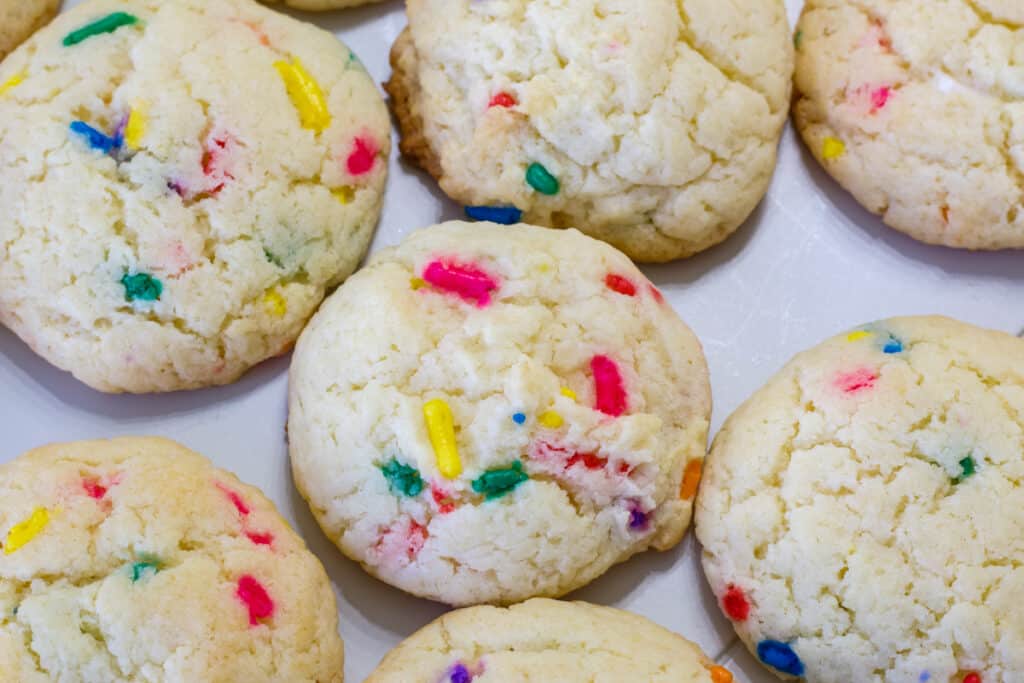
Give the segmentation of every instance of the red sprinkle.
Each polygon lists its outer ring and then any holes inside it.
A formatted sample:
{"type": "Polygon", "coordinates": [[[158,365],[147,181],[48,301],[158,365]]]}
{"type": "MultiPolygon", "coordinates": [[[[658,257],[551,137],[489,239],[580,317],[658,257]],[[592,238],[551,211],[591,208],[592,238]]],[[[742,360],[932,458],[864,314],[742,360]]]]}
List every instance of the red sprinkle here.
{"type": "Polygon", "coordinates": [[[223,189],[227,179],[234,179],[233,175],[226,169],[224,156],[228,149],[229,144],[233,142],[227,135],[213,136],[205,147],[202,163],[203,174],[217,183],[205,191],[214,196],[223,189]]]}
{"type": "Polygon", "coordinates": [[[637,291],[635,285],[628,279],[619,275],[610,273],[606,276],[605,281],[607,287],[616,292],[628,296],[635,296],[637,291]]]}
{"type": "Polygon", "coordinates": [[[419,524],[414,520],[410,520],[410,525],[408,531],[408,542],[406,550],[409,559],[413,559],[422,549],[429,535],[427,528],[419,524]]]}
{"type": "Polygon", "coordinates": [[[221,483],[217,483],[216,485],[231,501],[242,516],[246,516],[250,514],[251,510],[244,500],[238,493],[221,483]]]}
{"type": "Polygon", "coordinates": [[[261,583],[252,576],[247,574],[239,579],[236,592],[236,596],[248,607],[250,624],[256,626],[261,619],[269,618],[273,613],[275,608],[274,603],[261,583]]]}
{"type": "Polygon", "coordinates": [[[517,105],[517,100],[512,94],[502,91],[493,96],[489,103],[489,108],[497,107],[502,107],[509,108],[517,105]]]}
{"type": "Polygon", "coordinates": [[[623,414],[627,408],[627,399],[621,375],[618,367],[614,360],[604,355],[595,355],[591,361],[591,369],[594,377],[596,400],[596,409],[612,417],[617,417],[623,414]]]}
{"type": "Polygon", "coordinates": [[[980,674],[972,672],[966,675],[963,680],[963,683],[981,683],[982,680],[980,674]]]}
{"type": "Polygon", "coordinates": [[[435,483],[431,483],[431,494],[434,501],[438,508],[439,513],[443,515],[448,514],[454,511],[456,506],[451,500],[450,494],[439,487],[435,483]]]}
{"type": "Polygon", "coordinates": [[[108,490],[107,487],[100,484],[98,479],[94,478],[86,478],[82,480],[82,486],[85,492],[92,498],[98,500],[103,499],[108,490]]]}
{"type": "Polygon", "coordinates": [[[427,267],[422,276],[423,280],[440,290],[457,295],[464,300],[475,303],[479,307],[483,308],[489,304],[491,299],[490,293],[499,287],[498,281],[482,269],[474,265],[464,265],[451,261],[447,262],[433,261],[427,267]]]}
{"type": "Polygon", "coordinates": [[[585,454],[576,453],[567,461],[566,468],[567,469],[577,464],[582,463],[588,469],[594,470],[603,469],[607,463],[607,459],[601,458],[594,453],[583,453],[585,454]]]}
{"type": "Polygon", "coordinates": [[[734,585],[729,585],[725,594],[722,599],[723,610],[729,618],[735,621],[741,622],[748,619],[751,607],[745,595],[741,589],[734,585]]]}
{"type": "Polygon", "coordinates": [[[247,531],[246,535],[255,545],[265,545],[269,546],[272,545],[274,538],[270,532],[263,533],[259,532],[247,531]]]}
{"type": "Polygon", "coordinates": [[[374,141],[368,137],[364,136],[359,136],[354,139],[354,148],[347,159],[347,168],[349,173],[355,176],[362,175],[371,171],[374,165],[378,151],[378,147],[374,141]]]}
{"type": "Polygon", "coordinates": [[[658,304],[664,304],[664,297],[660,290],[652,284],[653,285],[648,285],[652,296],[658,304]]]}
{"type": "Polygon", "coordinates": [[[885,107],[891,95],[891,87],[885,86],[874,90],[871,94],[871,100],[873,108],[872,113],[873,113],[885,107]]]}
{"type": "Polygon", "coordinates": [[[878,374],[873,370],[866,368],[861,368],[856,370],[838,375],[834,381],[835,387],[847,394],[856,393],[873,387],[878,379],[878,374]]]}

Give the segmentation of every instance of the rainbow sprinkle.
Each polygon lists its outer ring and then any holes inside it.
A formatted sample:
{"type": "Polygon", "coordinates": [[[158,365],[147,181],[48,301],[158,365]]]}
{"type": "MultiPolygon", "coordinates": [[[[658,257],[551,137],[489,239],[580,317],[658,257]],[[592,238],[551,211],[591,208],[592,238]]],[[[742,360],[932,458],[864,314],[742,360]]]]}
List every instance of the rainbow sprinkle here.
{"type": "Polygon", "coordinates": [[[884,353],[890,355],[902,353],[904,349],[904,347],[901,341],[890,334],[882,349],[884,353]]]}
{"type": "Polygon", "coordinates": [[[449,406],[443,399],[434,399],[423,405],[423,412],[432,446],[434,450],[439,471],[446,479],[454,479],[462,473],[462,464],[458,453],[455,436],[453,416],[449,406]]]}
{"type": "Polygon", "coordinates": [[[100,500],[104,498],[108,490],[108,488],[100,483],[99,479],[92,477],[88,478],[83,478],[81,483],[83,489],[88,496],[96,500],[100,500]]]}
{"type": "Polygon", "coordinates": [[[19,72],[0,84],[0,96],[4,95],[9,91],[19,85],[26,79],[26,72],[19,72]]]}
{"type": "Polygon", "coordinates": [[[514,95],[504,91],[495,94],[489,101],[488,108],[498,107],[509,108],[513,107],[517,105],[517,101],[514,95]]]}
{"type": "Polygon", "coordinates": [[[456,295],[468,302],[474,303],[481,308],[487,306],[491,301],[491,292],[497,289],[499,285],[497,280],[482,269],[474,265],[465,265],[454,262],[443,262],[438,260],[431,262],[423,272],[422,279],[437,289],[456,295]]]}
{"type": "Polygon", "coordinates": [[[284,82],[288,94],[299,116],[302,127],[320,133],[330,125],[331,118],[324,94],[319,85],[306,70],[299,59],[293,57],[290,62],[282,61],[275,62],[274,66],[284,82]]]}
{"type": "Polygon", "coordinates": [[[825,160],[830,161],[836,160],[840,158],[845,154],[846,148],[845,144],[839,139],[832,137],[826,137],[823,142],[822,155],[825,160]]]}
{"type": "Polygon", "coordinates": [[[160,563],[156,560],[145,560],[131,564],[131,581],[135,583],[146,577],[154,575],[160,570],[160,563]]]}
{"type": "Polygon", "coordinates": [[[649,527],[649,516],[638,507],[633,507],[630,511],[630,515],[629,528],[635,531],[646,531],[649,527]]]}
{"type": "Polygon", "coordinates": [[[355,138],[353,142],[353,150],[348,157],[346,161],[347,170],[351,175],[356,176],[363,175],[371,171],[375,163],[379,149],[376,143],[370,138],[364,135],[355,138]]]}
{"type": "Polygon", "coordinates": [[[722,598],[722,607],[724,612],[731,620],[739,622],[746,621],[749,617],[751,606],[744,593],[740,588],[734,585],[729,585],[726,592],[722,598]]]}
{"type": "Polygon", "coordinates": [[[570,400],[577,401],[577,394],[571,389],[567,387],[562,387],[560,390],[561,395],[570,399],[570,400]]]}
{"type": "Polygon", "coordinates": [[[512,415],[512,419],[517,425],[521,425],[525,424],[527,418],[525,414],[521,412],[517,412],[512,415]]]}
{"type": "Polygon", "coordinates": [[[394,459],[379,468],[388,483],[391,491],[403,494],[408,497],[418,496],[424,490],[424,482],[416,468],[403,464],[394,459]]]}
{"type": "Polygon", "coordinates": [[[698,459],[694,459],[687,463],[681,483],[680,488],[680,500],[691,500],[695,497],[698,490],[702,472],[702,460],[698,459]]]}
{"type": "Polygon", "coordinates": [[[637,291],[636,287],[633,282],[623,276],[616,274],[609,273],[605,279],[606,286],[611,290],[623,295],[632,297],[636,295],[637,291]]]}
{"type": "Polygon", "coordinates": [[[723,667],[715,665],[715,666],[710,667],[709,671],[712,679],[712,683],[732,683],[733,679],[733,674],[727,669],[723,667]]]}
{"type": "Polygon", "coordinates": [[[563,426],[564,420],[562,416],[557,412],[553,410],[548,410],[541,414],[538,419],[541,425],[550,429],[557,429],[563,426]]]}
{"type": "Polygon", "coordinates": [[[757,644],[757,654],[760,660],[765,664],[783,673],[798,677],[804,676],[805,668],[799,657],[789,644],[773,640],[765,640],[757,644]]]}
{"type": "Polygon", "coordinates": [[[145,273],[137,273],[135,274],[126,274],[122,277],[121,282],[125,289],[125,296],[127,301],[156,301],[162,296],[163,286],[160,281],[145,273]]]}
{"type": "Polygon", "coordinates": [[[617,364],[610,357],[603,355],[595,355],[591,361],[591,369],[594,377],[596,400],[596,409],[603,413],[613,417],[621,416],[627,410],[627,400],[622,377],[617,364]]]}
{"type": "Polygon", "coordinates": [[[344,205],[350,204],[355,198],[355,189],[351,186],[344,186],[330,191],[337,201],[344,205]]]}
{"type": "Polygon", "coordinates": [[[28,518],[13,526],[8,532],[4,546],[4,553],[10,555],[23,547],[43,531],[50,522],[50,513],[46,508],[37,507],[28,518]]]}
{"type": "Polygon", "coordinates": [[[148,122],[148,106],[144,103],[137,103],[130,111],[124,131],[124,141],[129,149],[137,149],[141,146],[141,142],[146,133],[148,122]]]}
{"type": "Polygon", "coordinates": [[[124,26],[133,25],[139,22],[138,18],[133,15],[123,12],[115,12],[82,27],[66,35],[62,42],[65,47],[74,46],[91,37],[107,33],[111,33],[124,26]]]}
{"type": "Polygon", "coordinates": [[[499,498],[511,492],[521,483],[528,480],[529,476],[523,471],[523,467],[521,461],[517,461],[509,468],[489,470],[472,482],[472,488],[474,492],[485,495],[486,500],[491,500],[499,498]]]}
{"type": "Polygon", "coordinates": [[[968,456],[957,463],[961,470],[960,476],[955,479],[955,483],[960,483],[976,474],[977,470],[977,466],[976,462],[972,456],[968,456]]]}
{"type": "Polygon", "coordinates": [[[854,394],[869,389],[873,388],[879,377],[875,371],[868,368],[861,368],[849,372],[841,373],[837,376],[834,382],[835,387],[844,393],[849,394],[854,394]]]}
{"type": "Polygon", "coordinates": [[[966,674],[963,680],[963,683],[982,683],[982,679],[979,673],[974,672],[966,674]]]}
{"type": "Polygon", "coordinates": [[[520,222],[522,218],[523,212],[519,209],[513,206],[465,206],[465,213],[467,217],[474,220],[491,222],[506,225],[512,225],[520,222]]]}
{"type": "Polygon", "coordinates": [[[556,195],[560,190],[560,184],[557,178],[550,173],[544,166],[539,163],[534,162],[529,165],[526,172],[526,181],[533,189],[542,194],[547,195],[556,195]]]}
{"type": "Polygon", "coordinates": [[[871,332],[864,330],[858,330],[848,334],[846,338],[847,342],[855,342],[872,336],[871,332]]]}
{"type": "Polygon", "coordinates": [[[109,154],[121,148],[123,141],[119,135],[109,136],[86,123],[82,121],[73,121],[69,127],[70,131],[85,141],[91,148],[104,154],[109,154]]]}
{"type": "Polygon", "coordinates": [[[450,683],[471,683],[473,676],[468,669],[462,662],[457,662],[451,669],[448,674],[448,676],[450,683]]]}
{"type": "Polygon", "coordinates": [[[281,318],[285,316],[288,310],[287,301],[276,289],[266,292],[263,298],[263,304],[268,313],[274,317],[281,318]]]}
{"type": "Polygon", "coordinates": [[[274,603],[261,583],[250,575],[244,575],[238,580],[236,595],[248,608],[250,625],[258,625],[259,621],[271,617],[274,611],[274,603]]]}

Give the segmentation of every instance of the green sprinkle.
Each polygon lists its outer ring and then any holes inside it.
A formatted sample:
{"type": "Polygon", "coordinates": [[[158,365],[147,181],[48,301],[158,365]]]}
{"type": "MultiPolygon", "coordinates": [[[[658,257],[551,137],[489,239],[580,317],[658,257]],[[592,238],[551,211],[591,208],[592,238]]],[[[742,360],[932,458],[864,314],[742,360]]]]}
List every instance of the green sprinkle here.
{"type": "Polygon", "coordinates": [[[413,467],[400,463],[395,458],[386,464],[380,467],[382,474],[388,482],[392,491],[397,492],[409,497],[414,497],[420,494],[424,487],[424,483],[417,469],[413,467]]]}
{"type": "Polygon", "coordinates": [[[154,301],[159,299],[163,290],[163,286],[160,281],[145,273],[137,273],[135,274],[125,274],[121,280],[121,284],[125,287],[126,300],[131,301],[141,300],[144,301],[154,301]]]}
{"type": "Polygon", "coordinates": [[[284,266],[282,260],[267,249],[265,248],[262,250],[267,261],[279,268],[283,268],[284,266]]]}
{"type": "Polygon", "coordinates": [[[159,563],[155,561],[144,561],[133,563],[131,567],[131,574],[132,582],[135,583],[139,581],[144,577],[156,574],[159,570],[159,563]]]}
{"type": "Polygon", "coordinates": [[[977,468],[975,460],[970,455],[959,462],[962,474],[956,479],[956,483],[959,483],[967,479],[975,474],[977,468]]]}
{"type": "Polygon", "coordinates": [[[525,473],[521,462],[517,461],[510,468],[491,470],[485,473],[472,482],[472,489],[477,493],[484,494],[487,500],[499,498],[510,492],[523,482],[528,480],[529,476],[525,473]]]}
{"type": "Polygon", "coordinates": [[[560,189],[559,181],[542,165],[535,162],[528,167],[526,174],[526,180],[529,185],[538,192],[547,195],[554,195],[558,193],[560,189]]]}
{"type": "Polygon", "coordinates": [[[91,37],[106,33],[112,33],[121,27],[138,23],[138,18],[133,15],[123,12],[115,12],[70,33],[63,40],[63,45],[68,47],[76,45],[91,37]]]}
{"type": "Polygon", "coordinates": [[[794,37],[794,44],[796,49],[800,49],[802,43],[803,35],[803,30],[798,30],[794,37]]]}

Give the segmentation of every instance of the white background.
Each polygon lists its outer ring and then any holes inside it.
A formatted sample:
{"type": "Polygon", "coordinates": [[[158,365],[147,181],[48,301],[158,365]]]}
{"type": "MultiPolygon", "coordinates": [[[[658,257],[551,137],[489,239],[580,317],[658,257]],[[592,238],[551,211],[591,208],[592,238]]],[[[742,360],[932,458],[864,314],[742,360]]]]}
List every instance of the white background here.
{"type": "MultiPolygon", "coordinates": [[[[1024,326],[1024,274],[1021,253],[973,254],[920,245],[889,229],[859,207],[819,169],[790,129],[782,142],[779,166],[769,195],[745,226],[724,244],[687,262],[644,269],[703,341],[711,370],[715,407],[712,429],[796,352],[848,327],[892,315],[941,313],[1017,334],[1024,326]]],[[[342,557],[320,531],[292,485],[284,439],[288,357],[263,364],[232,387],[160,396],[109,396],[93,392],[42,361],[10,333],[0,330],[0,462],[47,442],[131,434],[168,436],[187,445],[265,491],[323,561],[336,589],[346,650],[346,680],[360,682],[390,648],[443,611],[441,606],[407,596],[366,576],[358,566],[342,557]]],[[[636,557],[571,597],[625,608],[647,616],[697,642],[709,654],[732,668],[740,681],[774,682],[748,655],[717,608],[699,570],[698,551],[692,535],[675,551],[636,557]]],[[[461,215],[426,175],[393,158],[384,211],[373,249],[396,243],[411,230],[461,215]]],[[[336,33],[355,51],[378,83],[387,79],[389,46],[405,24],[402,2],[390,1],[360,9],[300,16],[336,33]]],[[[787,0],[791,22],[796,20],[802,0],[787,0]]]]}

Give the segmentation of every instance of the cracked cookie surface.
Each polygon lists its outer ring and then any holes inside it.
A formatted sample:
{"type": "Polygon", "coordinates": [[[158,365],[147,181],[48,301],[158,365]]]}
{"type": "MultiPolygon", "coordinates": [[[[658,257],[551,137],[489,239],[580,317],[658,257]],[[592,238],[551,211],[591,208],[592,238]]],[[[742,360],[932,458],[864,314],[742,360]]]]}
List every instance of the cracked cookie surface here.
{"type": "Polygon", "coordinates": [[[33,33],[53,18],[59,10],[61,0],[0,0],[0,61],[33,33]]]}
{"type": "Polygon", "coordinates": [[[588,0],[566,3],[553,0],[412,0],[406,4],[409,24],[392,49],[393,76],[387,86],[402,134],[402,152],[433,174],[449,197],[469,206],[515,206],[526,222],[553,227],[574,227],[608,242],[640,261],[666,261],[691,255],[722,241],[746,219],[765,193],[775,165],[776,148],[788,110],[793,56],[784,6],[780,0],[749,0],[726,3],[713,0],[588,0]]]}
{"type": "Polygon", "coordinates": [[[746,645],[782,677],[802,675],[810,683],[882,682],[891,683],[1024,681],[1024,534],[1024,340],[945,318],[895,318],[852,330],[796,357],[728,419],[712,446],[697,503],[696,525],[709,584],[746,645]]]}
{"type": "Polygon", "coordinates": [[[95,683],[229,681],[341,683],[343,656],[334,595],[322,566],[262,494],[183,446],[160,438],[124,438],[115,440],[58,444],[35,449],[0,468],[0,680],[33,683],[64,681],[95,683]]]}
{"type": "Polygon", "coordinates": [[[326,292],[353,272],[369,244],[381,204],[390,134],[386,108],[369,76],[334,36],[245,0],[210,3],[199,0],[90,0],[65,13],[0,64],[0,320],[49,361],[102,391],[169,391],[231,382],[253,365],[288,349],[326,292]]]}
{"type": "Polygon", "coordinates": [[[284,4],[293,8],[306,11],[325,11],[359,6],[375,2],[379,2],[382,0],[261,0],[269,4],[284,4]]]}
{"type": "Polygon", "coordinates": [[[678,543],[688,525],[707,436],[710,402],[707,368],[699,342],[638,269],[619,251],[574,231],[554,231],[536,227],[453,222],[415,232],[399,246],[382,252],[326,301],[298,342],[290,374],[289,448],[296,483],[328,537],[373,575],[410,593],[456,605],[514,602],[535,596],[557,596],[588,583],[616,563],[650,547],[666,549],[678,543]]]}
{"type": "Polygon", "coordinates": [[[923,242],[970,249],[1024,248],[1024,5],[1013,0],[950,0],[939,3],[922,0],[808,0],[796,33],[797,51],[795,122],[810,150],[827,171],[868,210],[881,216],[886,224],[923,242]]]}
{"type": "Polygon", "coordinates": [[[708,659],[694,644],[642,617],[620,610],[578,602],[535,599],[509,608],[475,607],[452,611],[420,630],[387,655],[366,683],[479,683],[540,680],[561,683],[591,683],[595,681],[643,681],[647,683],[724,683],[732,680],[732,674],[708,659]]]}

